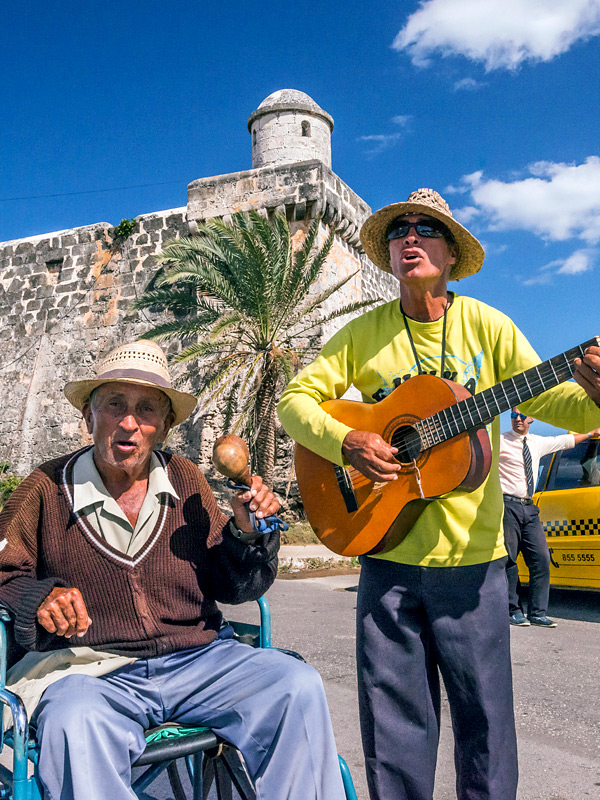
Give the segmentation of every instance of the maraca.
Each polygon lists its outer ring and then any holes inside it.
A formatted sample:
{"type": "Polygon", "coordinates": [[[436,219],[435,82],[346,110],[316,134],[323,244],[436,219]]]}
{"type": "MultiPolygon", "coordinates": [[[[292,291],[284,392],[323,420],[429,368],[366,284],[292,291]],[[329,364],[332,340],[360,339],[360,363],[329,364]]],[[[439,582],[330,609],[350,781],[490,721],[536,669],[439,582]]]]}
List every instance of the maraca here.
{"type": "Polygon", "coordinates": [[[245,442],[238,436],[231,434],[227,434],[218,438],[214,444],[213,453],[213,463],[220,473],[232,480],[234,483],[250,487],[251,483],[251,477],[248,465],[249,459],[249,451],[245,442]]]}
{"type": "MultiPolygon", "coordinates": [[[[220,473],[229,479],[228,484],[229,488],[250,487],[252,480],[248,465],[249,459],[249,451],[245,442],[238,436],[231,434],[226,434],[216,440],[213,450],[213,463],[220,473]]],[[[252,525],[257,532],[265,535],[277,529],[287,531],[290,526],[273,514],[266,518],[256,519],[254,512],[250,510],[250,518],[252,525]]]]}

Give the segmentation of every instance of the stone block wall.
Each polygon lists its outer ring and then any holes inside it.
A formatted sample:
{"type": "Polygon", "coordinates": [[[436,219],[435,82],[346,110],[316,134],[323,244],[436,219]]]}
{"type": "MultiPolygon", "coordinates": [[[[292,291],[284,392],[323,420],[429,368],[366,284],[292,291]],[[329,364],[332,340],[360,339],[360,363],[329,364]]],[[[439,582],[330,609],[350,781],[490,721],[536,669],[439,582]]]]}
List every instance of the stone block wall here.
{"type": "MultiPolygon", "coordinates": [[[[0,244],[0,400],[5,411],[0,419],[0,461],[10,460],[12,470],[25,475],[39,462],[67,452],[89,442],[80,416],[61,395],[66,382],[93,374],[96,360],[118,344],[135,339],[163,320],[159,313],[131,311],[131,302],[145,290],[155,274],[156,255],[167,240],[192,233],[200,220],[219,215],[227,220],[237,211],[255,209],[268,218],[279,210],[290,222],[295,243],[299,244],[312,220],[319,217],[321,243],[332,226],[337,233],[325,273],[312,290],[317,292],[348,275],[357,273],[338,296],[330,298],[324,311],[367,297],[385,300],[397,296],[397,281],[373,266],[361,249],[359,228],[370,213],[370,207],[320,160],[270,167],[196,180],[188,186],[188,206],[140,216],[130,237],[123,241],[116,240],[114,229],[107,222],[0,244]]],[[[169,437],[169,446],[194,460],[210,473],[210,456],[214,440],[223,432],[218,408],[200,409],[169,437]]],[[[282,435],[277,488],[284,491],[291,474],[291,443],[282,435]]],[[[319,345],[348,320],[344,317],[307,333],[307,341],[319,345]]],[[[196,391],[190,371],[183,366],[172,371],[183,390],[196,391]]]]}
{"type": "Polygon", "coordinates": [[[9,460],[15,472],[26,474],[37,463],[81,446],[88,439],[80,416],[63,397],[62,390],[67,381],[90,376],[98,357],[124,341],[135,339],[149,328],[150,321],[131,309],[131,303],[145,288],[154,272],[154,256],[164,241],[187,232],[184,208],[140,217],[132,236],[123,243],[114,239],[114,229],[106,223],[3,243],[0,247],[0,399],[4,411],[0,419],[0,461],[9,460]]]}

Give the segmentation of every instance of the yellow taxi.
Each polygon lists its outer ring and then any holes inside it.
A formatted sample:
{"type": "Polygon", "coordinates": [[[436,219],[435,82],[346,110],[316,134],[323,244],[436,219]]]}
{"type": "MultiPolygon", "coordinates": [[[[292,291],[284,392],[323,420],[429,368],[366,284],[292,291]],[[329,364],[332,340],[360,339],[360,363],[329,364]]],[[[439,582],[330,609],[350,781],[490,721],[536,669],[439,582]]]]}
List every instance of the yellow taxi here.
{"type": "MultiPolygon", "coordinates": [[[[539,508],[550,553],[550,584],[557,587],[600,590],[600,439],[590,439],[579,444],[574,448],[542,457],[534,501],[539,508]]],[[[521,555],[518,557],[520,582],[528,583],[528,572],[521,555]]]]}

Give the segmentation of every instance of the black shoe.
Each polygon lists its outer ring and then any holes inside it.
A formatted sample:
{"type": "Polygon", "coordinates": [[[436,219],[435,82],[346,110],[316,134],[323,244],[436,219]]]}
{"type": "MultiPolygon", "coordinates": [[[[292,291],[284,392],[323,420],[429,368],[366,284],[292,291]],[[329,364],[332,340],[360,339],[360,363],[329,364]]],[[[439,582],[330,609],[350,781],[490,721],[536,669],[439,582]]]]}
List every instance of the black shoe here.
{"type": "Polygon", "coordinates": [[[530,625],[530,622],[527,620],[522,611],[518,610],[509,616],[510,624],[512,625],[525,627],[530,625]]]}
{"type": "Polygon", "coordinates": [[[533,616],[528,617],[530,623],[537,626],[549,628],[553,628],[557,627],[557,623],[546,616],[537,617],[533,616]]]}

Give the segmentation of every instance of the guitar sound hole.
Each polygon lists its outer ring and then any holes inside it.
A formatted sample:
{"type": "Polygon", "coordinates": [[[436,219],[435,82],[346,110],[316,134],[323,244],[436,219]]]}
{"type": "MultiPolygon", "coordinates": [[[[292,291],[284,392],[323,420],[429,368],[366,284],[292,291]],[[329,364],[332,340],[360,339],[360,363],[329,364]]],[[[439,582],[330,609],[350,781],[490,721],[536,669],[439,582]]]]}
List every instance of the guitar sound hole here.
{"type": "Polygon", "coordinates": [[[395,457],[400,463],[406,464],[411,463],[418,458],[421,453],[421,440],[419,435],[415,429],[409,425],[405,425],[398,428],[394,433],[391,440],[391,445],[398,448],[398,452],[395,457]]]}

